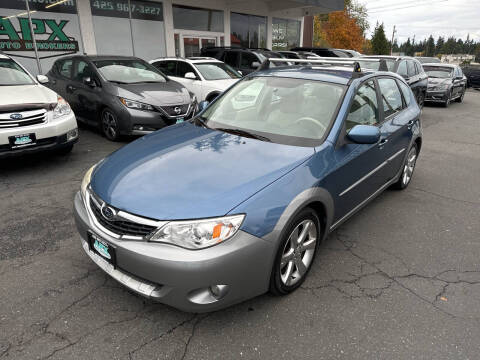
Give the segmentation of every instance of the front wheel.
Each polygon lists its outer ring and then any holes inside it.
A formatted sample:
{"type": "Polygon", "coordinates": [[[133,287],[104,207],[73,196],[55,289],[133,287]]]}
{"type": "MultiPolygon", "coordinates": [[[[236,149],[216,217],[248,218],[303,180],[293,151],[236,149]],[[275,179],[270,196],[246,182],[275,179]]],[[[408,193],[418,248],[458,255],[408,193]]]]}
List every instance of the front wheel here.
{"type": "Polygon", "coordinates": [[[292,292],[302,284],[311,268],[321,235],[320,228],[320,222],[315,212],[311,208],[306,208],[299,213],[288,226],[287,230],[282,238],[273,267],[270,285],[270,292],[276,295],[284,295],[292,292]]]}
{"type": "Polygon", "coordinates": [[[466,90],[466,88],[463,88],[462,95],[456,99],[456,102],[461,103],[463,102],[466,90]]]}
{"type": "Polygon", "coordinates": [[[119,131],[119,127],[117,118],[113,111],[107,108],[102,111],[101,116],[101,126],[102,132],[109,140],[114,141],[118,141],[120,137],[119,131]]]}
{"type": "Polygon", "coordinates": [[[418,149],[415,143],[410,149],[404,163],[402,173],[399,179],[393,186],[395,188],[401,190],[405,189],[409,184],[413,176],[414,170],[416,165],[416,161],[418,156],[418,149]]]}
{"type": "Polygon", "coordinates": [[[451,102],[452,92],[450,91],[447,96],[447,98],[445,102],[443,104],[445,108],[448,108],[449,107],[451,102]]]}

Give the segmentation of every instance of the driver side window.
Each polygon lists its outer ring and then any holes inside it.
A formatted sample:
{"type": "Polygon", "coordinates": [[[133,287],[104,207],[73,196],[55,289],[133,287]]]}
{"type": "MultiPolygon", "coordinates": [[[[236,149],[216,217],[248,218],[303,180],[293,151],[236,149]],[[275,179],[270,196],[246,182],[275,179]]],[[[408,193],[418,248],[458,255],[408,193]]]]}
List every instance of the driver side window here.
{"type": "Polygon", "coordinates": [[[356,125],[375,125],[379,123],[379,113],[375,83],[372,79],[361,86],[358,90],[355,96],[346,120],[346,128],[347,132],[356,125]]]}

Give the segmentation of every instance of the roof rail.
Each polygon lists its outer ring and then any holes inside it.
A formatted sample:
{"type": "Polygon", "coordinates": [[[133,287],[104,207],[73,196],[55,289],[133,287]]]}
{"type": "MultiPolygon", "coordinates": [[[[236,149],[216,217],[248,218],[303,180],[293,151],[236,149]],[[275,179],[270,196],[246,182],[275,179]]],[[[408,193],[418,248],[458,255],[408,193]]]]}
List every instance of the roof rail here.
{"type": "Polygon", "coordinates": [[[385,59],[375,59],[353,58],[325,57],[307,57],[307,59],[294,59],[276,58],[272,58],[265,60],[262,64],[260,68],[262,70],[269,68],[271,62],[295,63],[295,65],[299,65],[303,63],[310,65],[313,64],[319,64],[342,65],[352,65],[354,68],[354,72],[362,72],[360,62],[366,62],[379,63],[379,71],[388,71],[388,68],[385,59]]]}
{"type": "Polygon", "coordinates": [[[201,50],[206,49],[227,49],[246,50],[257,50],[272,51],[271,49],[265,48],[246,47],[238,46],[204,46],[206,47],[202,47],[201,50]]]}

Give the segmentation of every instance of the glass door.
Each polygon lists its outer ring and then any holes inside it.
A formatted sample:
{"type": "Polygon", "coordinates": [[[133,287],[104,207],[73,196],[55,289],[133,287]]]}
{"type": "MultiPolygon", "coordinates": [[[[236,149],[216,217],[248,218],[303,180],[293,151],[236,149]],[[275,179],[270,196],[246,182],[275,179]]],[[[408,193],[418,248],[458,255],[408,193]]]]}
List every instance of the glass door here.
{"type": "MultiPolygon", "coordinates": [[[[183,57],[195,57],[201,55],[201,48],[211,46],[217,46],[217,38],[215,37],[198,36],[182,35],[180,42],[176,36],[175,38],[176,48],[177,44],[181,46],[180,53],[183,57]]],[[[177,36],[177,34],[174,35],[177,36]]],[[[177,48],[176,52],[177,54],[177,48]]]]}

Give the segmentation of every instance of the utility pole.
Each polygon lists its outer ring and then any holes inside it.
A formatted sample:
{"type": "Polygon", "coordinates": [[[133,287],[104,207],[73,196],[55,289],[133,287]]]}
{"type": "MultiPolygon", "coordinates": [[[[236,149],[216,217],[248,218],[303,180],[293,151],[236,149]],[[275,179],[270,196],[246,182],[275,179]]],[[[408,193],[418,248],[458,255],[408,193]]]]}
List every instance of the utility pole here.
{"type": "Polygon", "coordinates": [[[393,46],[394,38],[396,31],[396,25],[394,25],[392,35],[391,46],[391,50],[390,55],[394,54],[393,53],[393,46]]]}

